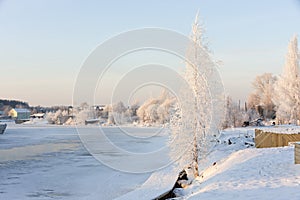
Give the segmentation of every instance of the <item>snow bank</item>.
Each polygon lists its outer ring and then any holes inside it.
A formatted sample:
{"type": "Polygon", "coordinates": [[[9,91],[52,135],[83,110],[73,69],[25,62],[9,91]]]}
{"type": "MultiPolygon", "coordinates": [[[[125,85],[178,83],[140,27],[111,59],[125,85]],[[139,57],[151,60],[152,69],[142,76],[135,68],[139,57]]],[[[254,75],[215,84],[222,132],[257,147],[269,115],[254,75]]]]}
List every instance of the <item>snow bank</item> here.
{"type": "Polygon", "coordinates": [[[135,190],[124,195],[116,199],[117,200],[140,199],[154,199],[165,193],[169,192],[173,187],[178,177],[178,170],[171,166],[170,166],[163,169],[153,173],[145,183],[135,190]]]}
{"type": "Polygon", "coordinates": [[[289,147],[283,148],[257,149],[248,149],[239,151],[232,154],[221,162],[210,168],[209,168],[204,172],[203,177],[199,178],[193,186],[187,190],[189,194],[187,199],[204,199],[208,200],[229,199],[282,199],[288,199],[293,200],[300,199],[300,184],[300,167],[293,164],[293,148],[289,147]]]}
{"type": "Polygon", "coordinates": [[[282,126],[263,127],[257,129],[262,130],[264,130],[262,131],[268,132],[284,134],[300,134],[300,126],[290,125],[284,125],[282,126]]]}
{"type": "Polygon", "coordinates": [[[224,131],[221,136],[219,143],[207,158],[206,162],[210,165],[204,169],[200,177],[195,180],[191,186],[179,192],[184,195],[183,199],[204,199],[208,200],[241,199],[262,199],[266,200],[270,199],[285,199],[296,200],[300,199],[300,165],[294,165],[294,150],[293,146],[287,147],[258,149],[246,144],[248,139],[253,138],[253,129],[229,129],[224,131]],[[229,145],[228,140],[234,141],[229,145]]]}

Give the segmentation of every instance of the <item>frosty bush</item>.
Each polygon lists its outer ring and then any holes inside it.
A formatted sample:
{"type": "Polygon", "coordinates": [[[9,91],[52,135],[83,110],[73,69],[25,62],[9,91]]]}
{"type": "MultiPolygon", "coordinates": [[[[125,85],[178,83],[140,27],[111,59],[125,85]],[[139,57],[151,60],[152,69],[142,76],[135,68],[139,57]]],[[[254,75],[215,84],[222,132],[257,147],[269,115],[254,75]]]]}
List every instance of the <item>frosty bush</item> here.
{"type": "Polygon", "coordinates": [[[222,123],[222,127],[223,129],[231,127],[240,127],[243,125],[244,121],[251,121],[254,115],[252,112],[254,110],[250,110],[252,111],[248,113],[248,112],[241,108],[240,109],[240,105],[236,102],[232,102],[234,101],[229,97],[227,97],[226,100],[225,115],[224,120],[222,123]],[[253,116],[249,116],[253,114],[253,116]]]}
{"type": "Polygon", "coordinates": [[[138,120],[137,115],[137,111],[138,107],[139,107],[137,103],[134,103],[133,105],[126,107],[125,107],[124,103],[120,101],[121,102],[116,103],[112,105],[107,105],[101,113],[101,115],[103,118],[107,118],[107,124],[112,125],[116,125],[129,124],[134,122],[138,120]]]}
{"type": "Polygon", "coordinates": [[[140,123],[145,124],[162,124],[166,123],[170,121],[170,112],[171,108],[173,105],[175,100],[173,96],[172,98],[169,93],[165,90],[163,90],[161,94],[158,98],[152,98],[146,101],[137,111],[137,116],[139,117],[140,123]]]}
{"type": "Polygon", "coordinates": [[[92,110],[88,108],[85,108],[81,110],[76,109],[78,110],[74,113],[74,116],[76,124],[85,124],[86,120],[93,119],[95,119],[95,112],[92,110]]]}
{"type": "Polygon", "coordinates": [[[65,110],[61,111],[63,110],[60,109],[55,112],[48,112],[46,115],[46,120],[47,120],[49,124],[61,124],[62,122],[62,117],[67,116],[68,116],[68,112],[65,110]]]}

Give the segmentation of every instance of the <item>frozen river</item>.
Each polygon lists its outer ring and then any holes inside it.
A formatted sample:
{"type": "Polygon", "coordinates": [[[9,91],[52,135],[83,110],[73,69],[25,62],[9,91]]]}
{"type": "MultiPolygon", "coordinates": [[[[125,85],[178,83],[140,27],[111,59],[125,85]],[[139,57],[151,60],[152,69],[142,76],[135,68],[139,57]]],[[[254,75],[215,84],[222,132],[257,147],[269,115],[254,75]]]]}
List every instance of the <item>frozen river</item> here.
{"type": "MultiPolygon", "coordinates": [[[[9,125],[4,135],[0,135],[0,199],[8,200],[12,199],[16,200],[39,199],[113,199],[134,190],[142,185],[149,177],[152,173],[126,173],[108,167],[97,160],[84,148],[78,135],[75,127],[54,126],[46,125],[9,125]]],[[[106,136],[116,143],[118,147],[130,151],[147,153],[165,147],[168,137],[165,133],[160,133],[158,128],[144,128],[126,127],[121,130],[116,127],[107,127],[102,129],[106,136]],[[123,132],[133,133],[134,136],[125,134],[123,132]]],[[[86,133],[99,131],[99,127],[80,127],[86,133]]],[[[116,156],[112,154],[106,152],[106,156],[111,157],[116,156]]]]}

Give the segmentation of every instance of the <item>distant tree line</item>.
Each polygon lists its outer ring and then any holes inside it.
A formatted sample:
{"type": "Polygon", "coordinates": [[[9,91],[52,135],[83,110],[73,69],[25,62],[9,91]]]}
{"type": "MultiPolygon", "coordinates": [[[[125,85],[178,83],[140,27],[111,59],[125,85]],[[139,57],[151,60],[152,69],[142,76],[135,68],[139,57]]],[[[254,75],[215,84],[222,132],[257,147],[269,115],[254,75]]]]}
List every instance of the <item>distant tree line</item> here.
{"type": "Polygon", "coordinates": [[[112,104],[108,104],[100,108],[99,106],[91,106],[86,103],[83,103],[77,107],[52,107],[56,109],[47,112],[46,117],[47,121],[51,124],[64,124],[69,125],[76,124],[99,123],[105,125],[139,124],[146,126],[169,124],[172,108],[175,101],[174,97],[169,94],[165,89],[157,98],[152,97],[140,105],[137,101],[130,105],[124,105],[124,103],[120,101],[116,103],[112,104]]]}
{"type": "Polygon", "coordinates": [[[28,108],[30,107],[28,103],[26,102],[21,101],[17,100],[10,100],[4,99],[0,99],[0,111],[4,112],[4,115],[7,115],[9,111],[13,108],[28,108]]]}
{"type": "Polygon", "coordinates": [[[3,110],[3,108],[7,107],[8,106],[14,108],[18,108],[16,107],[23,108],[29,108],[29,104],[26,102],[16,100],[12,100],[0,99],[0,109],[3,110]]]}
{"type": "Polygon", "coordinates": [[[25,108],[31,111],[32,114],[38,113],[42,113],[55,112],[59,110],[63,111],[67,111],[69,110],[71,106],[53,106],[49,107],[39,106],[30,106],[28,102],[26,102],[18,100],[14,100],[0,99],[0,111],[3,111],[5,116],[6,115],[7,115],[9,111],[13,108],[25,108]]]}

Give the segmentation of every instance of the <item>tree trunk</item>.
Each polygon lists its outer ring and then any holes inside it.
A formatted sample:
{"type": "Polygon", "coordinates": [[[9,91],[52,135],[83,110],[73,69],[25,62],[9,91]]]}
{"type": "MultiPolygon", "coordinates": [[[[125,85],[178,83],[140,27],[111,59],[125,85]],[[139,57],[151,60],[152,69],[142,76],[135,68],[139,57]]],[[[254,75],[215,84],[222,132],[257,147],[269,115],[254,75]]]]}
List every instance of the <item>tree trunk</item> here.
{"type": "Polygon", "coordinates": [[[194,144],[193,151],[193,159],[192,168],[194,173],[194,177],[198,177],[199,176],[198,165],[198,146],[197,141],[196,134],[194,134],[194,142],[193,146],[194,144]]]}

